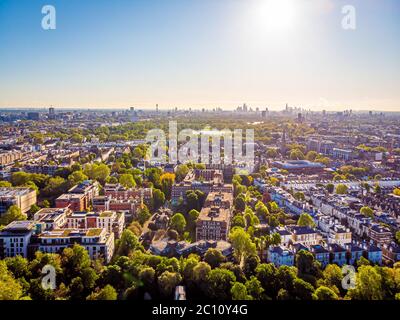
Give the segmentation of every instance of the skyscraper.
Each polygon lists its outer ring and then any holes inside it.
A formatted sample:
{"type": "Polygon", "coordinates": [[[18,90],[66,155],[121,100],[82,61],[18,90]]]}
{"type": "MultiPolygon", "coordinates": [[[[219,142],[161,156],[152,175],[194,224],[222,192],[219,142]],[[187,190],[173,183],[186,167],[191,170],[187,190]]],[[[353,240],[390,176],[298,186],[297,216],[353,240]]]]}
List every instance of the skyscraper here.
{"type": "Polygon", "coordinates": [[[54,107],[50,107],[49,110],[48,117],[50,120],[54,120],[55,118],[55,111],[54,107]]]}

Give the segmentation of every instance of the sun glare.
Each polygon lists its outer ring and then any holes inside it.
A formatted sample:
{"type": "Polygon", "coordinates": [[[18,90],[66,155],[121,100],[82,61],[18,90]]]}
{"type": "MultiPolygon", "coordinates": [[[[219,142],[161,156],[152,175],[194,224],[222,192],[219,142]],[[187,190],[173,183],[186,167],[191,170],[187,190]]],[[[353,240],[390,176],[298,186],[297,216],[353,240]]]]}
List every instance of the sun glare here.
{"type": "Polygon", "coordinates": [[[284,30],[291,28],[295,25],[296,15],[295,0],[260,0],[254,7],[254,17],[255,21],[259,28],[262,28],[267,31],[271,31],[276,32],[284,30]]]}

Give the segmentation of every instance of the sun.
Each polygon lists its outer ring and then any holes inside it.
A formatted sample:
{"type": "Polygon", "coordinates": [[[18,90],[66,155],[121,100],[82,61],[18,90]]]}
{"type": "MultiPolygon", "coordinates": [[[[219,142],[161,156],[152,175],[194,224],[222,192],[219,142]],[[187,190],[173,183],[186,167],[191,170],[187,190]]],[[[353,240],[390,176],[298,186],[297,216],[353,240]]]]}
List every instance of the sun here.
{"type": "Polygon", "coordinates": [[[294,27],[296,20],[296,7],[295,0],[259,0],[253,8],[254,12],[254,21],[258,26],[266,31],[273,31],[271,32],[287,30],[294,27]]]}

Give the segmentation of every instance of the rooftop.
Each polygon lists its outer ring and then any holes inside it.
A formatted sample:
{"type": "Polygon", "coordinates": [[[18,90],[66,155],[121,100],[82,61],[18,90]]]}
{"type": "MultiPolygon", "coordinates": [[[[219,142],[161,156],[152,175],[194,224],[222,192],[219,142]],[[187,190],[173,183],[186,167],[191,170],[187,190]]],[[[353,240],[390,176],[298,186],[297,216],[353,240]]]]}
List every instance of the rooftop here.
{"type": "Polygon", "coordinates": [[[33,189],[21,187],[1,187],[0,190],[0,197],[16,197],[26,195],[34,191],[33,189]]]}

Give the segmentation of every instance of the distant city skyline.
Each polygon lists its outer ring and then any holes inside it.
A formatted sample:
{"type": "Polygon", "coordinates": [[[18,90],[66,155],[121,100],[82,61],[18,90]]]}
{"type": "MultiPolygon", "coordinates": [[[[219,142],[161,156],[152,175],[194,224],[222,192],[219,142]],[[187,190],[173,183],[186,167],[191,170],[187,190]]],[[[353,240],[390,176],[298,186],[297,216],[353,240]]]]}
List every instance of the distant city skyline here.
{"type": "Polygon", "coordinates": [[[400,111],[400,2],[395,0],[316,0],[312,1],[298,0],[168,0],[132,0],[83,2],[75,0],[52,0],[48,2],[33,0],[2,0],[0,6],[0,108],[54,107],[59,108],[125,108],[154,109],[157,103],[160,110],[175,108],[211,109],[216,108],[233,109],[245,103],[254,109],[282,110],[286,104],[314,111],[341,111],[345,110],[400,111]],[[57,30],[43,30],[41,26],[43,15],[41,11],[45,3],[56,7],[57,30]],[[342,7],[351,4],[356,10],[356,30],[342,29],[342,7]]]}

